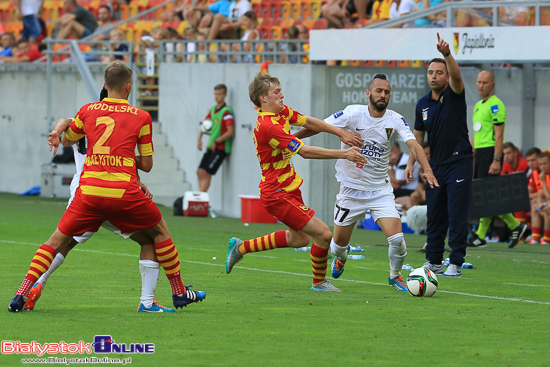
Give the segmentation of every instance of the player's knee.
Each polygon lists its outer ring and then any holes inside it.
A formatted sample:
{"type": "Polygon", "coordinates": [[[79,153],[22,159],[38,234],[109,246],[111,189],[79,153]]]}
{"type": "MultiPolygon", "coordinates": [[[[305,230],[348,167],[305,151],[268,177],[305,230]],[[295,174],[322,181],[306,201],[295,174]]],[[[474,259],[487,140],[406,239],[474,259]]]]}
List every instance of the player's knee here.
{"type": "Polygon", "coordinates": [[[389,245],[395,252],[399,254],[403,254],[407,252],[406,244],[403,233],[401,232],[387,238],[389,243],[389,245]]]}

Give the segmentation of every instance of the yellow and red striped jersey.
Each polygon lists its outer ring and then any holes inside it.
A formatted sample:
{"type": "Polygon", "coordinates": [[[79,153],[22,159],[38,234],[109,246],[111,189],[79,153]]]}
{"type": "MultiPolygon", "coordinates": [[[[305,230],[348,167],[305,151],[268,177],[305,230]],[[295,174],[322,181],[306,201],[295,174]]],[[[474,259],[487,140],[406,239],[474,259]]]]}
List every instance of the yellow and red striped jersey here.
{"type": "Polygon", "coordinates": [[[88,140],[87,154],[80,180],[81,194],[109,198],[121,198],[128,199],[135,195],[144,196],[137,183],[135,156],[136,144],[140,156],[153,156],[152,131],[152,122],[150,114],[130,105],[126,100],[109,98],[105,98],[102,102],[88,103],[80,109],[66,133],[68,139],[77,141],[85,135],[88,140]]]}
{"type": "Polygon", "coordinates": [[[259,160],[262,171],[262,177],[260,185],[260,195],[264,196],[283,191],[290,192],[300,187],[303,181],[301,177],[294,171],[294,167],[290,160],[301,148],[304,144],[301,140],[290,134],[290,125],[303,126],[306,122],[306,117],[286,106],[282,110],[279,114],[269,113],[258,110],[258,116],[254,130],[254,140],[257,156],[259,160]]]}

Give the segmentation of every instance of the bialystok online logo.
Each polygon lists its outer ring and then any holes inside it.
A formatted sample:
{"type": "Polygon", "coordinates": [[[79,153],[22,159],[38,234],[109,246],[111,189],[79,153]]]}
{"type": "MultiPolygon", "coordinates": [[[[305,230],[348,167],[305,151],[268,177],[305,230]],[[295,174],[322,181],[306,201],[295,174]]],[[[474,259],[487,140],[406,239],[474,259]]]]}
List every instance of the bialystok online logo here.
{"type": "Polygon", "coordinates": [[[114,339],[108,335],[94,336],[94,343],[86,343],[82,340],[77,343],[67,343],[63,341],[56,343],[47,343],[41,344],[35,341],[28,343],[23,343],[19,341],[2,340],[1,345],[1,354],[35,354],[39,356],[46,354],[108,354],[112,353],[125,354],[151,354],[155,352],[155,347],[153,343],[132,343],[128,344],[122,343],[115,343],[114,339]]]}

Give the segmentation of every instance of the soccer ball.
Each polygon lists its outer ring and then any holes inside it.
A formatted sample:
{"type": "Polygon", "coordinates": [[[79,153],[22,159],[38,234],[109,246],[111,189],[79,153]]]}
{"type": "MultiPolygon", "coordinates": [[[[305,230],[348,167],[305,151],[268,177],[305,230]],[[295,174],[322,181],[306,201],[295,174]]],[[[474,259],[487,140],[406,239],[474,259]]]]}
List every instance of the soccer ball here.
{"type": "Polygon", "coordinates": [[[416,297],[430,297],[434,295],[437,290],[438,286],[438,281],[435,273],[428,269],[422,268],[418,268],[411,271],[407,279],[407,287],[410,294],[416,297]]]}
{"type": "Polygon", "coordinates": [[[207,134],[209,135],[211,131],[212,127],[213,124],[211,120],[205,120],[201,122],[200,127],[202,133],[207,134]]]}

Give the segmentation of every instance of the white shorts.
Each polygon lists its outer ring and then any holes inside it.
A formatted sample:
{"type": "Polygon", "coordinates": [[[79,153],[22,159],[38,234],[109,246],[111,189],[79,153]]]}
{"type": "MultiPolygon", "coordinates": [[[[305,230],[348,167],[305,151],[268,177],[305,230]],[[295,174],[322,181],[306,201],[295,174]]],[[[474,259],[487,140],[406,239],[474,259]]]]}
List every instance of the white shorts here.
{"type": "Polygon", "coordinates": [[[339,194],[337,194],[334,212],[334,224],[341,226],[347,226],[355,223],[359,220],[363,220],[367,211],[369,210],[375,222],[380,218],[400,218],[399,214],[396,208],[395,199],[391,185],[379,190],[371,191],[364,191],[354,189],[341,185],[339,194]]]}

